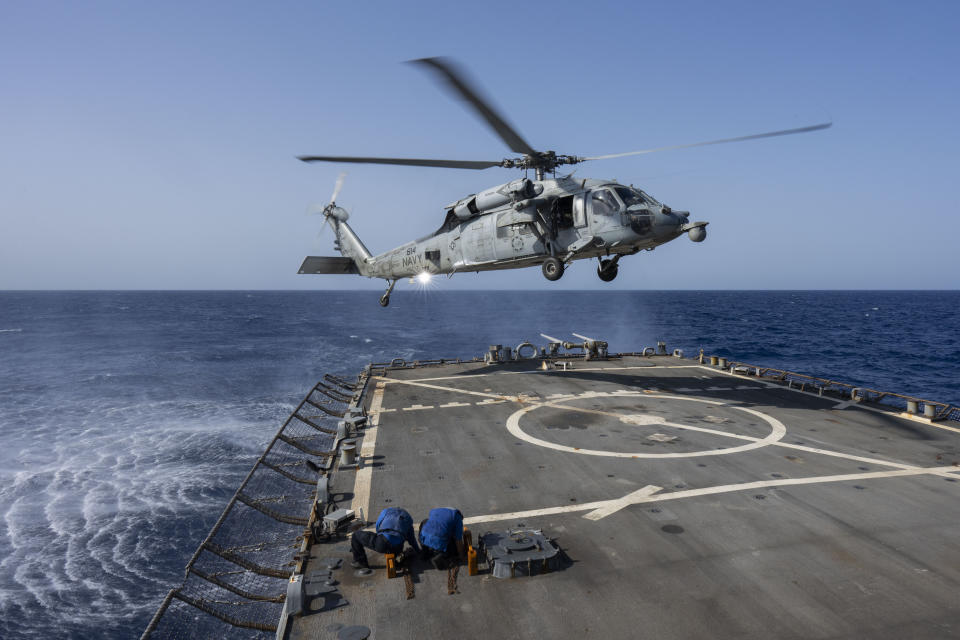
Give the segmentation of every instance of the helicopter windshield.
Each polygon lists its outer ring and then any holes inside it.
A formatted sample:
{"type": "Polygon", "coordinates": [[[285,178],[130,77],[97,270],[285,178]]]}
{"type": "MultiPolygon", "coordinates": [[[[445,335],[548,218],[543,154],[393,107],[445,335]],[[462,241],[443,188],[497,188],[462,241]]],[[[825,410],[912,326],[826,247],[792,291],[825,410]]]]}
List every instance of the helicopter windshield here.
{"type": "Polygon", "coordinates": [[[627,187],[619,186],[615,190],[628,208],[634,205],[651,205],[658,206],[660,203],[643,191],[627,187]]]}
{"type": "Polygon", "coordinates": [[[593,213],[604,215],[612,215],[617,213],[620,209],[620,205],[609,189],[600,189],[591,192],[591,204],[593,213]]]}

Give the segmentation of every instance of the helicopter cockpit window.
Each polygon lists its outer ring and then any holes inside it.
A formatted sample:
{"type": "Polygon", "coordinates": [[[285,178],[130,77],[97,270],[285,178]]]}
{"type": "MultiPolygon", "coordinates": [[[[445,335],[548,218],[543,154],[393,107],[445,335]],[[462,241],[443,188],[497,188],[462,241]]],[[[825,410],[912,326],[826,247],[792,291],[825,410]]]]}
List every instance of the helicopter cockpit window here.
{"type": "Polygon", "coordinates": [[[651,204],[657,206],[662,206],[661,203],[651,196],[645,192],[641,191],[640,190],[641,195],[651,204]]]}
{"type": "Polygon", "coordinates": [[[659,206],[660,203],[643,191],[628,187],[620,186],[615,189],[618,194],[628,208],[635,205],[648,206],[659,206]]]}
{"type": "Polygon", "coordinates": [[[591,194],[592,212],[596,215],[612,215],[618,213],[620,209],[620,204],[610,190],[606,189],[595,190],[591,194]]]}
{"type": "Polygon", "coordinates": [[[640,205],[644,206],[650,204],[650,202],[644,198],[642,192],[626,187],[617,187],[616,191],[625,204],[628,208],[635,205],[640,205]]]}

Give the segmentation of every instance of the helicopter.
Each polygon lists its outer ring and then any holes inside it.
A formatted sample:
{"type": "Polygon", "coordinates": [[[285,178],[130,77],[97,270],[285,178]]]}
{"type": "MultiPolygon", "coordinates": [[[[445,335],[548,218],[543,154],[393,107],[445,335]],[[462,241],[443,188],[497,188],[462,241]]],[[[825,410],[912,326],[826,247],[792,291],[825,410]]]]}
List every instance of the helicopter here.
{"type": "Polygon", "coordinates": [[[621,258],[654,248],[685,234],[695,243],[705,240],[707,221],[689,221],[690,212],[674,210],[639,188],[609,180],[557,175],[558,167],[590,161],[810,132],[830,128],[831,122],[802,127],[716,140],[589,157],[535,150],[482,96],[450,59],[432,57],[410,61],[431,71],[455,95],[463,99],[512,150],[521,156],[495,161],[338,156],[297,156],[303,162],[362,163],[481,170],[496,167],[524,170],[524,177],[472,194],[446,205],[444,223],[433,233],[374,257],[347,223],[348,212],[335,203],[345,174],[339,176],[331,199],[321,212],[335,235],[334,247],[342,256],[332,257],[308,256],[301,265],[299,274],[353,274],[387,280],[388,286],[378,303],[385,308],[398,280],[411,277],[425,281],[434,275],[522,268],[539,265],[546,280],[558,281],[572,261],[597,258],[597,275],[604,283],[616,279],[621,258]]]}

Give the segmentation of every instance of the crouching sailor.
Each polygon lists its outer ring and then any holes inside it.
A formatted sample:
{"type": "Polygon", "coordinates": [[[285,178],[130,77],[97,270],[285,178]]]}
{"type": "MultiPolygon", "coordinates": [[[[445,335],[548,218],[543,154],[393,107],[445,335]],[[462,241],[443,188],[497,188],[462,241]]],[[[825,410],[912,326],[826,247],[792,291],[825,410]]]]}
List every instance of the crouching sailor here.
{"type": "Polygon", "coordinates": [[[463,539],[463,516],[459,510],[448,508],[435,508],[430,511],[427,519],[420,523],[419,540],[423,547],[423,558],[429,558],[436,569],[444,569],[450,561],[458,557],[463,558],[465,549],[463,539]]]}
{"type": "Polygon", "coordinates": [[[412,518],[408,512],[401,508],[391,507],[383,510],[380,514],[375,525],[376,532],[366,531],[357,531],[353,533],[351,544],[353,559],[351,566],[358,569],[368,568],[368,562],[364,548],[370,549],[382,554],[392,553],[399,556],[403,550],[404,542],[408,542],[415,552],[421,552],[414,535],[412,518]]]}

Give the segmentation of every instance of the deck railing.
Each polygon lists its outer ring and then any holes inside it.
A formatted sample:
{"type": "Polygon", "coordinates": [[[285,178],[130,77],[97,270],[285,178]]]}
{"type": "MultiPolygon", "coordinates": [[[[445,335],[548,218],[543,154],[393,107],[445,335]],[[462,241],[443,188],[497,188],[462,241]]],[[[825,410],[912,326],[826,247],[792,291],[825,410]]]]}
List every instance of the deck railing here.
{"type": "Polygon", "coordinates": [[[278,430],[241,484],[204,540],[187,563],[183,581],[168,593],[140,639],[219,637],[263,637],[263,633],[274,633],[281,617],[289,578],[295,568],[308,521],[303,515],[311,513],[316,496],[318,473],[328,468],[336,445],[339,419],[343,417],[354,393],[354,384],[329,374],[311,389],[278,430]]]}

